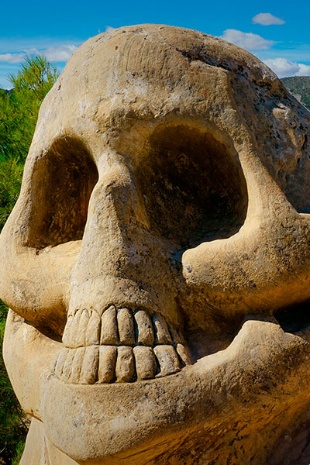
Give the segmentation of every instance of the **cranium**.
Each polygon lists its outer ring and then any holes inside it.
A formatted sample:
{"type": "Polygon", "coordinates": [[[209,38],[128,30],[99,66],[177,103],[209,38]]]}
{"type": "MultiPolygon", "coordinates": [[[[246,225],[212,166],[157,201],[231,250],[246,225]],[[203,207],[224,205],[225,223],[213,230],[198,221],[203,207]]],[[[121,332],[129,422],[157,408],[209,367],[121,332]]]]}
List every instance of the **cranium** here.
{"type": "Polygon", "coordinates": [[[20,197],[1,235],[1,296],[11,309],[8,319],[4,349],[8,371],[21,404],[33,419],[22,463],[79,464],[264,464],[305,463],[309,420],[309,333],[307,329],[306,306],[310,296],[309,275],[310,258],[309,245],[310,153],[308,143],[309,113],[284,88],[274,74],[256,58],[231,44],[198,32],[165,26],[147,25],[117,29],[88,40],[72,57],[56,84],[44,101],[25,168],[20,197]]]}

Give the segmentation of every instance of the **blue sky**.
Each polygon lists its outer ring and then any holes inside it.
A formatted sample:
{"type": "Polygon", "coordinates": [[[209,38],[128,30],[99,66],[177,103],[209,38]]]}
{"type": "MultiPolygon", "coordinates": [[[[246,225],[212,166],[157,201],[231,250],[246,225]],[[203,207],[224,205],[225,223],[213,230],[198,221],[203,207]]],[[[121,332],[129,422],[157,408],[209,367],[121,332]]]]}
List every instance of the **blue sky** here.
{"type": "Polygon", "coordinates": [[[194,29],[223,38],[248,50],[267,63],[279,76],[310,75],[310,0],[300,0],[296,2],[281,0],[256,1],[226,0],[171,0],[159,0],[155,2],[138,0],[90,0],[86,1],[72,0],[52,0],[48,2],[33,0],[15,0],[11,2],[4,0],[0,8],[0,87],[9,89],[8,74],[17,72],[26,55],[41,54],[61,70],[72,52],[86,39],[110,28],[143,23],[153,23],[173,25],[194,29]]]}

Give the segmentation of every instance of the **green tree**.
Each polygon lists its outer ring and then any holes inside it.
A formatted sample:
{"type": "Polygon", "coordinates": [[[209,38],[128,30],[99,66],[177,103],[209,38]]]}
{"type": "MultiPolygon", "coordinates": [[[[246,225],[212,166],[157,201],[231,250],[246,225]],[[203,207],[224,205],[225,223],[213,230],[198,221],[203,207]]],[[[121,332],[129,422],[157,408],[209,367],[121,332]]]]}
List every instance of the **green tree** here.
{"type": "Polygon", "coordinates": [[[52,86],[58,76],[56,69],[42,56],[27,57],[21,69],[16,76],[12,75],[9,76],[13,89],[9,92],[0,95],[0,160],[11,158],[15,158],[18,162],[24,162],[31,142],[38,114],[39,108],[43,99],[52,86]]]}
{"type": "MultiPolygon", "coordinates": [[[[43,56],[27,58],[16,76],[10,75],[10,81],[13,87],[10,91],[0,90],[0,232],[17,199],[20,189],[23,167],[33,135],[41,102],[56,80],[57,72],[43,56]]],[[[2,346],[7,308],[0,300],[0,465],[13,465],[18,463],[27,429],[27,420],[23,414],[8,379],[2,357],[2,346]]]]}
{"type": "Polygon", "coordinates": [[[17,161],[17,158],[11,158],[0,161],[0,231],[1,231],[10,213],[16,202],[19,193],[22,175],[23,165],[17,161]]]}

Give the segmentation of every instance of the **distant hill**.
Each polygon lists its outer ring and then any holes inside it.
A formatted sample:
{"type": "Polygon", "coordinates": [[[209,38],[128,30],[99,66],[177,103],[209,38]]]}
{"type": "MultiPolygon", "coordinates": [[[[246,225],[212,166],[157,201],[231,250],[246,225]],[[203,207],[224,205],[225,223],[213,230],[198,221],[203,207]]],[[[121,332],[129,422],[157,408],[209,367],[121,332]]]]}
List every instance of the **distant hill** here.
{"type": "Polygon", "coordinates": [[[294,95],[294,97],[302,103],[310,110],[310,76],[301,76],[299,77],[289,77],[281,79],[286,88],[294,95]]]}

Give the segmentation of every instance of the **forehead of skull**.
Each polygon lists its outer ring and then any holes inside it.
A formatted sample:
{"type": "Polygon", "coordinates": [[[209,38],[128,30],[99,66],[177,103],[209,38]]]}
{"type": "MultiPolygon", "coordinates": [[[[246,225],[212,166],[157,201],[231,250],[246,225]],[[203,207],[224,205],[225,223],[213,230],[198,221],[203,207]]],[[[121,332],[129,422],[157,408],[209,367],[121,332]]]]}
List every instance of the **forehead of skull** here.
{"type": "Polygon", "coordinates": [[[261,83],[273,81],[277,85],[278,80],[274,74],[256,58],[247,52],[222,40],[196,31],[168,26],[150,25],[143,25],[120,28],[101,34],[88,40],[73,54],[58,81],[43,103],[41,109],[34,142],[38,142],[41,152],[43,140],[48,146],[51,140],[66,133],[84,134],[106,133],[106,127],[117,126],[118,130],[124,123],[123,117],[129,114],[132,119],[145,120],[164,117],[170,114],[204,119],[204,125],[208,114],[215,121],[214,126],[219,126],[216,115],[236,106],[232,103],[230,87],[234,84],[231,76],[242,76],[242,81],[261,83]],[[91,122],[95,122],[91,128],[91,122]]]}
{"type": "MultiPolygon", "coordinates": [[[[99,103],[109,99],[110,106],[112,101],[121,101],[124,107],[128,103],[134,104],[136,100],[154,100],[154,108],[158,99],[162,103],[176,92],[186,95],[191,89],[191,98],[195,101],[195,91],[212,85],[215,93],[214,83],[219,74],[228,71],[241,73],[249,79],[258,82],[277,81],[272,72],[251,54],[229,43],[196,31],[168,26],[150,25],[142,25],[122,28],[110,31],[90,39],[81,46],[70,59],[58,83],[48,101],[59,96],[58,101],[68,111],[68,101],[70,101],[70,107],[76,114],[81,113],[86,114],[91,102],[93,115],[99,103]]],[[[203,93],[199,92],[199,99],[203,100],[203,93]]]]}

